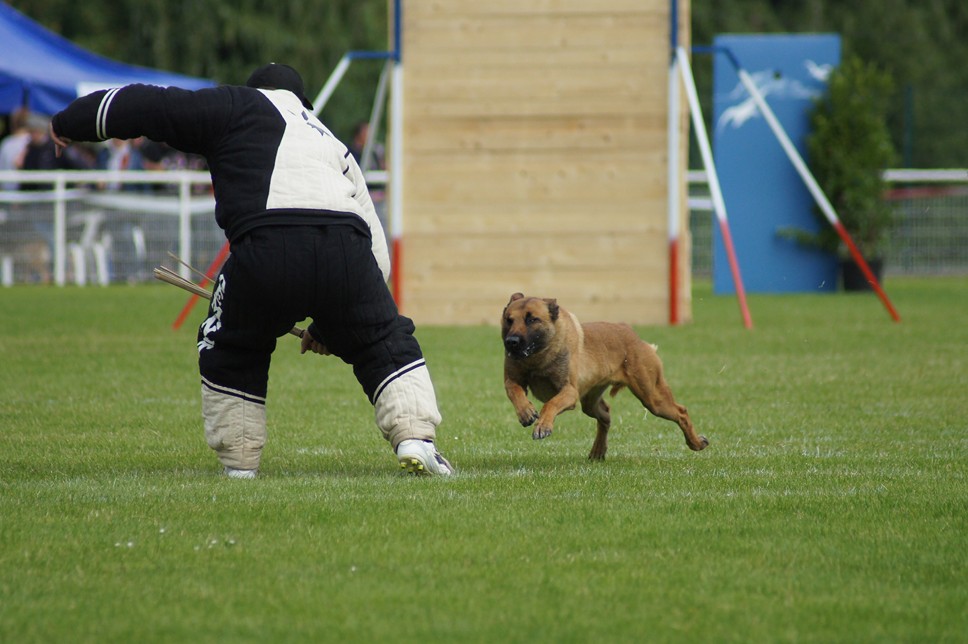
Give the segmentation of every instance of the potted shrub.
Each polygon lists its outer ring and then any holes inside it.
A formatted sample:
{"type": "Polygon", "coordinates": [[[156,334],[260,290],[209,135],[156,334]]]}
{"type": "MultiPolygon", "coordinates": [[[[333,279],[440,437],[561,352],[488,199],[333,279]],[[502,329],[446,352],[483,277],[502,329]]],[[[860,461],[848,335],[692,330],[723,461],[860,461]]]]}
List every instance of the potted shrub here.
{"type": "MultiPolygon", "coordinates": [[[[829,75],[827,92],[816,101],[809,115],[811,131],[806,140],[810,168],[847,231],[879,280],[884,251],[894,220],[893,208],[883,199],[886,186],[881,173],[896,163],[897,157],[887,126],[886,111],[894,88],[891,76],[855,56],[849,56],[829,75]]],[[[824,219],[820,234],[795,230],[794,237],[800,241],[841,256],[846,289],[851,270],[858,271],[836,231],[824,219]]],[[[865,279],[860,278],[860,288],[870,288],[865,279]]],[[[817,217],[824,218],[818,208],[817,217]]]]}

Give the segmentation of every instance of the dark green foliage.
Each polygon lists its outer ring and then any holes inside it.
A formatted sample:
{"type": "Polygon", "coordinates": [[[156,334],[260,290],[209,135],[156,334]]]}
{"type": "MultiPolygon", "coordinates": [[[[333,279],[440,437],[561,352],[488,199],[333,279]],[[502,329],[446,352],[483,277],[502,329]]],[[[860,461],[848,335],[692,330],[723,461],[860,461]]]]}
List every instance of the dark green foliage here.
{"type": "MultiPolygon", "coordinates": [[[[308,96],[313,100],[342,56],[350,50],[385,50],[390,47],[388,21],[389,11],[386,2],[359,2],[355,0],[328,0],[324,3],[256,0],[92,0],[80,3],[62,0],[25,0],[11,4],[19,11],[83,47],[120,61],[208,78],[224,84],[243,84],[253,68],[267,62],[284,62],[298,68],[304,79],[308,96]]],[[[379,61],[355,62],[321,117],[343,140],[348,140],[355,122],[369,118],[381,66],[379,61]]]]}
{"type": "MultiPolygon", "coordinates": [[[[290,63],[302,71],[310,94],[318,92],[341,56],[348,50],[389,48],[389,0],[328,0],[321,2],[238,0],[16,0],[10,4],[35,20],[94,52],[132,63],[211,78],[223,83],[242,83],[252,68],[270,60],[290,63]]],[[[765,0],[691,0],[693,43],[706,45],[719,33],[834,32],[843,35],[845,53],[856,54],[893,76],[898,93],[886,109],[894,146],[904,152],[903,164],[913,167],[961,167],[968,147],[968,120],[958,118],[968,100],[968,15],[968,4],[962,0],[802,0],[793,3],[765,0]]],[[[340,136],[347,137],[354,121],[368,117],[379,72],[378,62],[360,62],[353,66],[322,117],[340,136]]],[[[707,118],[710,111],[711,58],[697,55],[695,73],[707,118]]]]}
{"type": "MultiPolygon", "coordinates": [[[[885,113],[893,86],[891,77],[871,64],[853,56],[848,58],[831,74],[826,94],[816,103],[810,117],[812,133],[807,137],[809,164],[815,177],[836,211],[841,221],[865,256],[877,256],[893,222],[893,211],[883,198],[885,186],[881,173],[897,161],[887,126],[885,113]]],[[[824,250],[835,251],[840,248],[840,239],[832,227],[824,225],[817,240],[824,250]]]]}
{"type": "MultiPolygon", "coordinates": [[[[897,91],[885,109],[894,147],[904,153],[899,162],[905,167],[926,168],[963,167],[968,146],[968,120],[959,117],[968,101],[968,37],[968,3],[961,0],[800,0],[793,2],[758,0],[691,0],[693,44],[709,45],[718,33],[838,33],[843,37],[844,58],[854,55],[877,66],[891,76],[897,91]]],[[[707,118],[711,115],[711,56],[697,56],[694,61],[696,81],[707,118]]]]}

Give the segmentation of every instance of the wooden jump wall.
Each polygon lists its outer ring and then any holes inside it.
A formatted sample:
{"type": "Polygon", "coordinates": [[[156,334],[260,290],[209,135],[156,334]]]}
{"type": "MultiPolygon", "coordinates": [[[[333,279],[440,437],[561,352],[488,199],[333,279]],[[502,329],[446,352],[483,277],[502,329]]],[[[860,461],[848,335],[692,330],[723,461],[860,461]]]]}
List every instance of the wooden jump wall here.
{"type": "MultiPolygon", "coordinates": [[[[667,186],[668,126],[669,0],[405,0],[403,4],[403,224],[400,298],[402,311],[420,324],[496,324],[512,292],[556,298],[582,320],[607,319],[639,324],[668,323],[669,293],[667,186]]],[[[688,226],[680,225],[680,320],[691,319],[688,226]]],[[[679,2],[680,43],[688,45],[689,4],[679,2]]],[[[685,170],[688,118],[681,112],[681,169],[685,170]]],[[[686,221],[684,190],[680,221],[686,221]]]]}

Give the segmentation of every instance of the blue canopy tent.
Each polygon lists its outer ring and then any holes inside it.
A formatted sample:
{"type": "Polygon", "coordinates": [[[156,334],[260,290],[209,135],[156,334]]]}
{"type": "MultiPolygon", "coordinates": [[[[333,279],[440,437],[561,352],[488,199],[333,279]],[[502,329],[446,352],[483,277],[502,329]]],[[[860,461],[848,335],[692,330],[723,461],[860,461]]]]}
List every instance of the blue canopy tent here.
{"type": "Polygon", "coordinates": [[[99,89],[138,83],[196,89],[215,86],[213,81],[121,63],[89,52],[34,22],[5,3],[0,2],[0,114],[8,114],[23,105],[33,112],[51,115],[61,110],[76,98],[99,89]]]}

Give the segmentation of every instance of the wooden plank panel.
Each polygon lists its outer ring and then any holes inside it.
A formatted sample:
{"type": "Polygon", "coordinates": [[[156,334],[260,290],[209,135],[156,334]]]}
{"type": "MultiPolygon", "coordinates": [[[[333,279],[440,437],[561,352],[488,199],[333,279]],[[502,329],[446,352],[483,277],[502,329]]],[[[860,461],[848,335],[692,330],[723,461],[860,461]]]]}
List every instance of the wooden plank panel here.
{"type": "Polygon", "coordinates": [[[407,110],[434,116],[476,114],[494,116],[549,114],[575,115],[585,113],[615,116],[619,115],[638,114],[661,118],[665,93],[663,82],[668,76],[664,73],[657,73],[652,76],[604,72],[598,75],[570,76],[558,74],[539,74],[484,78],[480,75],[472,75],[448,82],[435,79],[431,81],[412,81],[410,89],[415,97],[406,103],[407,110]]]}
{"type": "Polygon", "coordinates": [[[558,204],[540,203],[531,204],[514,201],[498,204],[480,200],[463,204],[442,203],[424,207],[419,217],[405,218],[404,227],[407,234],[453,234],[468,235],[498,233],[504,235],[543,235],[553,231],[572,233],[578,231],[593,232],[597,230],[621,230],[629,234],[646,233],[666,238],[666,223],[662,216],[667,209],[664,197],[645,202],[631,201],[620,204],[587,202],[583,203],[562,202],[558,204]]]}
{"type": "Polygon", "coordinates": [[[665,115],[657,113],[649,117],[633,114],[594,118],[584,115],[505,118],[486,118],[476,117],[450,118],[416,122],[407,132],[408,151],[413,159],[427,152],[467,153],[472,154],[503,152],[515,153],[553,150],[557,153],[568,151],[634,152],[646,149],[665,150],[666,133],[658,123],[665,115]]]}
{"type": "Polygon", "coordinates": [[[508,74],[504,76],[480,73],[453,79],[443,78],[409,79],[405,110],[420,120],[439,120],[449,118],[561,117],[616,118],[635,116],[664,122],[667,71],[663,70],[642,73],[615,71],[598,74],[567,74],[558,70],[538,71],[520,75],[508,74]]]}
{"type": "Polygon", "coordinates": [[[540,297],[554,297],[564,306],[586,321],[601,320],[624,321],[631,324],[651,324],[664,323],[667,316],[666,295],[663,289],[648,286],[659,282],[644,276],[634,283],[615,280],[616,275],[602,273],[593,280],[579,281],[560,281],[552,286],[533,274],[518,274],[467,289],[466,285],[454,281],[446,285],[437,282],[427,289],[409,289],[407,301],[415,304],[407,314],[419,324],[498,324],[503,309],[512,293],[519,292],[540,297]],[[468,318],[452,318],[448,312],[460,307],[472,312],[468,318]]]}
{"type": "Polygon", "coordinates": [[[611,66],[603,67],[587,66],[583,68],[570,67],[534,68],[526,64],[512,73],[500,68],[477,68],[466,70],[450,70],[456,73],[436,75],[432,77],[417,77],[410,80],[409,87],[415,100],[448,100],[452,101],[488,98],[500,92],[516,96],[554,96],[564,98],[592,91],[606,92],[616,97],[637,96],[666,89],[662,81],[667,79],[667,70],[639,71],[622,67],[611,66]]]}
{"type": "MultiPolygon", "coordinates": [[[[569,309],[600,319],[620,319],[639,324],[663,324],[668,314],[668,254],[666,230],[666,103],[668,52],[668,1],[662,0],[425,0],[408,6],[404,16],[404,97],[406,170],[404,176],[403,311],[422,324],[496,323],[510,293],[519,290],[560,298],[569,309]]],[[[687,301],[679,309],[689,318],[687,301]]],[[[688,10],[682,22],[688,32],[688,10]]]]}
{"type": "MultiPolygon", "coordinates": [[[[566,289],[515,289],[483,292],[474,291],[474,298],[455,297],[455,291],[435,290],[430,292],[414,294],[408,314],[420,327],[430,325],[480,324],[497,327],[500,323],[501,313],[511,293],[517,290],[543,297],[555,297],[562,306],[576,314],[580,321],[587,322],[602,320],[621,322],[636,325],[664,325],[668,317],[666,299],[663,293],[641,294],[626,290],[590,300],[582,297],[583,293],[566,289]]],[[[495,329],[494,351],[501,351],[499,335],[495,329]]]]}
{"type": "Polygon", "coordinates": [[[460,206],[482,200],[486,200],[493,204],[493,209],[497,210],[521,201],[535,205],[528,213],[553,212],[556,205],[570,202],[583,204],[587,207],[599,206],[603,210],[613,206],[626,207],[635,203],[648,204],[650,200],[664,202],[665,194],[660,187],[653,187],[645,182],[639,183],[638,176],[632,175],[585,184],[570,182],[562,176],[522,175],[510,180],[502,180],[493,176],[475,181],[459,182],[442,180],[418,183],[411,190],[414,194],[408,197],[408,203],[434,202],[438,203],[445,202],[460,206]],[[541,209],[539,203],[547,203],[548,207],[541,209]]]}
{"type": "Polygon", "coordinates": [[[475,279],[468,281],[471,271],[446,271],[439,274],[415,271],[406,274],[406,287],[405,302],[413,302],[413,294],[440,291],[448,292],[451,297],[477,297],[489,292],[505,297],[516,291],[542,293],[557,297],[556,292],[567,295],[574,301],[590,301],[607,297],[619,297],[623,294],[664,293],[667,268],[664,262],[657,262],[653,265],[625,267],[620,271],[609,268],[590,269],[586,267],[557,269],[553,273],[545,268],[494,269],[483,276],[478,272],[475,279]]]}
{"type": "Polygon", "coordinates": [[[497,48],[480,50],[448,49],[446,53],[430,48],[407,50],[405,60],[407,66],[413,65],[435,75],[444,74],[451,76],[472,69],[504,69],[511,72],[524,64],[534,69],[576,68],[601,66],[626,68],[631,72],[641,72],[644,62],[668,64],[668,44],[638,40],[591,47],[563,47],[521,50],[516,48],[497,48]]]}
{"type": "Polygon", "coordinates": [[[666,222],[660,218],[665,212],[665,199],[656,199],[650,202],[630,202],[623,204],[621,209],[610,203],[589,204],[579,208],[547,210],[547,205],[541,206],[544,210],[521,213],[511,213],[497,206],[485,212],[466,211],[449,206],[447,210],[421,216],[405,222],[406,233],[431,235],[458,234],[467,236],[498,233],[504,236],[518,235],[537,236],[583,232],[587,234],[598,234],[603,231],[620,231],[625,235],[648,234],[666,240],[666,222]]]}
{"type": "Polygon", "coordinates": [[[433,2],[424,1],[407,6],[407,12],[420,18],[427,16],[466,16],[509,15],[520,16],[532,14],[598,14],[602,13],[617,14],[631,13],[636,14],[659,14],[666,17],[668,9],[661,4],[644,2],[640,0],[598,0],[594,2],[583,0],[441,0],[433,2]]]}
{"type": "Polygon", "coordinates": [[[619,230],[552,232],[540,235],[513,235],[496,233],[470,236],[437,233],[426,235],[408,234],[406,238],[405,267],[415,274],[441,273],[451,275],[466,273],[480,275],[480,271],[498,267],[504,270],[592,271],[664,266],[666,240],[659,230],[630,232],[619,230]]]}
{"type": "Polygon", "coordinates": [[[536,203],[544,201],[550,202],[573,201],[607,204],[614,200],[646,200],[665,197],[666,189],[663,176],[648,169],[661,165],[665,154],[656,150],[651,154],[643,154],[640,161],[628,163],[602,155],[599,159],[563,155],[546,163],[535,162],[539,157],[532,155],[526,164],[522,158],[480,155],[471,157],[453,158],[448,165],[446,157],[414,160],[408,170],[405,189],[406,199],[415,202],[449,202],[457,204],[483,199],[501,203],[518,200],[536,203]]]}
{"type": "MultiPolygon", "coordinates": [[[[612,15],[613,14],[535,14],[520,16],[501,15],[426,17],[405,21],[406,37],[420,43],[422,49],[438,51],[463,50],[515,49],[520,51],[565,48],[589,48],[614,47],[626,42],[634,43],[645,34],[666,32],[668,27],[667,18],[657,13],[612,15]]],[[[661,41],[668,53],[668,36],[661,41]]]]}
{"type": "Polygon", "coordinates": [[[664,116],[660,105],[665,102],[664,93],[660,96],[650,89],[642,91],[641,95],[615,96],[594,92],[572,95],[567,100],[554,96],[539,96],[528,94],[513,96],[499,93],[488,97],[479,97],[472,100],[421,100],[406,103],[405,110],[412,116],[428,122],[451,118],[462,118],[571,117],[579,115],[612,118],[636,114],[658,119],[664,116]]]}

